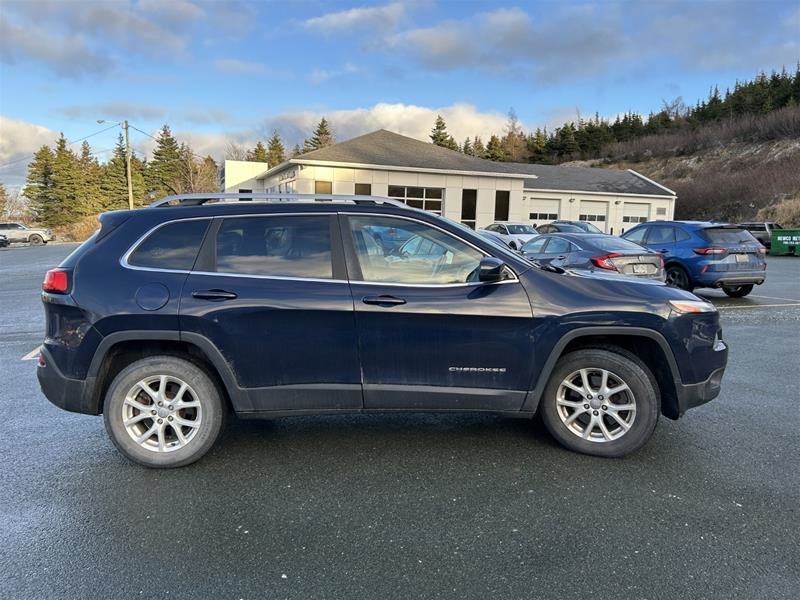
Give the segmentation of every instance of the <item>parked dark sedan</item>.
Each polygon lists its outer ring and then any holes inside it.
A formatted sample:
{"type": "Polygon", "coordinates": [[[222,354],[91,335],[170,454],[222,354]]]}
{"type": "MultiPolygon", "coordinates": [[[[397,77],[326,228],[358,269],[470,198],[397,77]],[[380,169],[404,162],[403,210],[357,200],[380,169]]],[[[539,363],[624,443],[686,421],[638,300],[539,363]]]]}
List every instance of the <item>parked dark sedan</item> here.
{"type": "Polygon", "coordinates": [[[658,253],[623,239],[603,234],[560,234],[543,234],[525,244],[522,249],[523,256],[541,263],[567,269],[605,270],[662,281],[665,279],[662,255],[658,253]]]}

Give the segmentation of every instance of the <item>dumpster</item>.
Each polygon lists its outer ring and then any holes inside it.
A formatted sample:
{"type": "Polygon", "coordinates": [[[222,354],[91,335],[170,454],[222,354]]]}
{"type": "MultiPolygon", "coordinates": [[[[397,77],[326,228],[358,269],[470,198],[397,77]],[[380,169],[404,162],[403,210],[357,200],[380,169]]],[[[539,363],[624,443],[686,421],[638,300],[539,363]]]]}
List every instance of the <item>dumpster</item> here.
{"type": "Polygon", "coordinates": [[[771,244],[770,255],[791,255],[800,256],[800,229],[773,229],[771,237],[771,244]]]}

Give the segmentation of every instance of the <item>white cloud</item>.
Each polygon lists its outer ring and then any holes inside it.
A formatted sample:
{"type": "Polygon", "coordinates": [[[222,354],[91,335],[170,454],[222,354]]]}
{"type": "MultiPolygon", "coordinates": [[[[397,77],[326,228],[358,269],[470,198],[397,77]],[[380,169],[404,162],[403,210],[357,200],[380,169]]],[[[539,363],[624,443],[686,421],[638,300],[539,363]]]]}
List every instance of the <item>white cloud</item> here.
{"type": "Polygon", "coordinates": [[[23,185],[26,176],[29,157],[44,145],[52,145],[59,135],[49,128],[22,120],[14,119],[0,115],[0,180],[10,188],[17,188],[23,185]]]}
{"type": "Polygon", "coordinates": [[[308,81],[314,85],[319,85],[332,79],[347,75],[358,73],[363,70],[359,67],[351,63],[347,63],[338,69],[324,69],[316,68],[311,71],[308,76],[308,81]]]}
{"type": "Polygon", "coordinates": [[[267,74],[269,70],[266,65],[261,63],[251,62],[230,58],[218,59],[213,61],[214,68],[223,73],[230,74],[259,75],[267,74]]]}
{"type": "Polygon", "coordinates": [[[372,29],[389,30],[394,28],[405,19],[405,6],[399,1],[382,6],[355,8],[329,13],[308,19],[302,23],[305,28],[327,34],[364,29],[372,29]]]}
{"type": "Polygon", "coordinates": [[[337,140],[341,141],[382,128],[429,142],[429,135],[437,114],[441,114],[446,121],[448,130],[460,143],[467,137],[481,136],[485,142],[492,133],[502,134],[507,118],[506,114],[494,111],[482,112],[472,105],[461,103],[435,108],[399,103],[378,103],[371,107],[332,111],[302,111],[285,113],[266,120],[262,129],[266,133],[276,129],[290,147],[310,134],[313,128],[323,116],[330,122],[337,140]]]}
{"type": "Polygon", "coordinates": [[[176,25],[183,23],[186,21],[198,19],[205,16],[205,11],[198,4],[185,0],[172,0],[165,2],[162,0],[139,0],[139,7],[146,11],[152,12],[160,15],[163,19],[176,25]]]}

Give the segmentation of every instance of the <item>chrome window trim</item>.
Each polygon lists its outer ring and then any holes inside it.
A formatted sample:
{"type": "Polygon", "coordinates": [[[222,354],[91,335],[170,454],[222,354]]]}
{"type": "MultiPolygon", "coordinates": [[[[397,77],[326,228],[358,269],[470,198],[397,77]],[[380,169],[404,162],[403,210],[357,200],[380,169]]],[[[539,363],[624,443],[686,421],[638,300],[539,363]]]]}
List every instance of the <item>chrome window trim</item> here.
{"type": "Polygon", "coordinates": [[[354,280],[314,278],[249,274],[222,272],[213,272],[138,266],[129,263],[129,258],[143,241],[160,228],[173,223],[194,220],[209,220],[248,217],[305,216],[333,215],[385,217],[407,220],[432,227],[468,245],[485,257],[492,255],[468,241],[436,225],[409,216],[382,213],[325,211],[327,212],[296,212],[254,213],[176,218],[156,225],[140,236],[120,258],[120,265],[124,268],[141,271],[204,275],[208,276],[237,277],[256,279],[316,282],[321,283],[344,283],[364,285],[402,287],[441,288],[475,287],[482,285],[499,285],[520,282],[517,273],[506,263],[506,267],[513,277],[499,282],[490,283],[482,282],[472,282],[441,284],[403,283],[395,282],[375,282],[354,280]]]}

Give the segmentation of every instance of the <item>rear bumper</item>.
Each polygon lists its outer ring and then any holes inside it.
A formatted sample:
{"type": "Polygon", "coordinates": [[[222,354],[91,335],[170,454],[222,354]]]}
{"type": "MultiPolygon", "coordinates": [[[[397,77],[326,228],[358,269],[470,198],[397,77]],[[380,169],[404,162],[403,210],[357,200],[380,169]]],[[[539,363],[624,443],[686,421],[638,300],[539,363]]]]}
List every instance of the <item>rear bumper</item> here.
{"type": "Polygon", "coordinates": [[[720,272],[706,272],[699,277],[698,284],[709,287],[717,287],[755,284],[760,286],[766,279],[766,273],[763,269],[756,271],[742,271],[720,272]]]}
{"type": "Polygon", "coordinates": [[[98,403],[93,401],[94,378],[90,377],[84,380],[71,379],[65,376],[58,368],[46,348],[42,348],[41,353],[44,360],[40,360],[37,369],[37,377],[43,393],[49,401],[60,408],[72,412],[95,415],[100,414],[100,408],[98,403]]]}
{"type": "Polygon", "coordinates": [[[718,396],[721,390],[721,381],[724,373],[725,367],[721,367],[712,372],[710,376],[704,381],[694,384],[681,384],[676,386],[679,417],[688,410],[706,403],[712,400],[718,396]]]}

